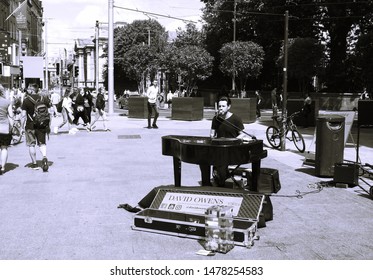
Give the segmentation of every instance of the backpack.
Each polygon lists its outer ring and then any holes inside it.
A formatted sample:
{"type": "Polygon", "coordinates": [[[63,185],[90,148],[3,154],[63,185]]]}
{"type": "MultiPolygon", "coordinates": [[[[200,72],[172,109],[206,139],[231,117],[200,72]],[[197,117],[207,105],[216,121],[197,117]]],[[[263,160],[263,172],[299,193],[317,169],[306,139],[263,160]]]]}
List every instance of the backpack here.
{"type": "Polygon", "coordinates": [[[50,124],[50,116],[49,112],[48,107],[44,102],[43,104],[43,97],[37,100],[34,100],[30,95],[30,100],[34,105],[34,112],[33,116],[28,115],[32,120],[34,124],[34,128],[38,129],[42,129],[49,128],[50,124]]]}
{"type": "Polygon", "coordinates": [[[96,108],[99,109],[104,109],[105,105],[105,102],[104,97],[100,92],[97,96],[96,104],[96,108]]]}

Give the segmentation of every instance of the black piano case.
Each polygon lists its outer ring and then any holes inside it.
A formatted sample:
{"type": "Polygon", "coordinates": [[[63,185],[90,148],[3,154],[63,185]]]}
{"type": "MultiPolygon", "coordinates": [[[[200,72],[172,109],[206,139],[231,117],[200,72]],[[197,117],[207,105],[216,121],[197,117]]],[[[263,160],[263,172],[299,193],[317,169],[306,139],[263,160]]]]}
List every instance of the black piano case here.
{"type": "Polygon", "coordinates": [[[230,204],[235,210],[235,214],[233,220],[233,232],[235,245],[243,246],[248,248],[252,246],[254,241],[257,237],[257,230],[260,211],[261,213],[264,200],[264,195],[260,194],[250,194],[238,192],[221,191],[216,188],[211,188],[211,192],[208,188],[195,190],[191,187],[187,189],[175,187],[173,188],[164,188],[158,189],[157,193],[150,207],[141,211],[134,216],[134,224],[131,229],[137,230],[202,240],[205,238],[205,212],[207,204],[216,205],[223,203],[230,204]],[[172,198],[175,202],[169,203],[172,198]]]}

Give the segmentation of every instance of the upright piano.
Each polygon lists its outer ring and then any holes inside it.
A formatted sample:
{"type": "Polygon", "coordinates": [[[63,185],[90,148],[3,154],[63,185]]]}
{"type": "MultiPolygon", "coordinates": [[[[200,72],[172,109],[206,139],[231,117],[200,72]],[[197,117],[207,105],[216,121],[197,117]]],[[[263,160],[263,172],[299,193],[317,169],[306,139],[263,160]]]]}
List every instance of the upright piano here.
{"type": "Polygon", "coordinates": [[[243,164],[252,163],[252,191],[257,191],[258,178],[260,173],[260,169],[261,159],[267,157],[267,151],[263,149],[263,140],[253,140],[246,142],[236,138],[215,138],[195,136],[169,135],[162,137],[162,155],[171,156],[173,157],[174,178],[175,186],[181,186],[181,162],[196,164],[209,168],[201,168],[202,178],[202,185],[208,185],[211,174],[210,166],[229,165],[236,165],[238,166],[243,164]]]}

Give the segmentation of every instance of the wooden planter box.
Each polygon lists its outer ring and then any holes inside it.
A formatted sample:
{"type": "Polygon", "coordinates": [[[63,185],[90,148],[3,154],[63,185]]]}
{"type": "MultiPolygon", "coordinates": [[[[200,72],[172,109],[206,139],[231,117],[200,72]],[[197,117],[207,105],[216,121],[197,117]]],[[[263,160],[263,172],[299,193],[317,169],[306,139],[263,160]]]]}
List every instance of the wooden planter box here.
{"type": "Polygon", "coordinates": [[[240,117],[244,124],[245,123],[252,123],[256,121],[256,98],[231,98],[231,109],[230,111],[240,117]]]}
{"type": "Polygon", "coordinates": [[[186,120],[190,121],[199,120],[203,119],[204,99],[201,97],[176,97],[172,99],[172,114],[171,118],[174,120],[186,120]]]}
{"type": "Polygon", "coordinates": [[[148,98],[146,97],[133,96],[129,97],[128,108],[128,117],[132,118],[136,118],[147,119],[148,113],[148,108],[147,106],[148,98]]]}

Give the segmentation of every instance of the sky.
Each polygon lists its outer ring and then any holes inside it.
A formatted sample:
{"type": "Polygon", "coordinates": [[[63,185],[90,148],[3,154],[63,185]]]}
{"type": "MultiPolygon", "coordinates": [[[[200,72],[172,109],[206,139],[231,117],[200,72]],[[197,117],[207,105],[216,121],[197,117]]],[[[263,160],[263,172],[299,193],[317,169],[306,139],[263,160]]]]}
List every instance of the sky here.
{"type": "MultiPolygon", "coordinates": [[[[68,50],[73,49],[74,43],[74,39],[94,37],[96,19],[101,23],[102,28],[107,28],[108,16],[108,0],[42,0],[42,4],[44,9],[44,19],[46,23],[44,30],[46,30],[49,56],[57,56],[64,53],[64,48],[68,50]]],[[[185,27],[185,22],[181,20],[169,19],[168,16],[194,21],[200,25],[201,9],[204,4],[198,0],[114,0],[113,22],[124,22],[131,23],[135,20],[145,20],[151,18],[156,20],[165,27],[167,31],[174,31],[179,27],[185,27]],[[142,12],[149,12],[166,16],[164,17],[160,16],[148,15],[142,12]],[[125,8],[138,10],[139,12],[126,10],[120,8],[125,8]]]]}

